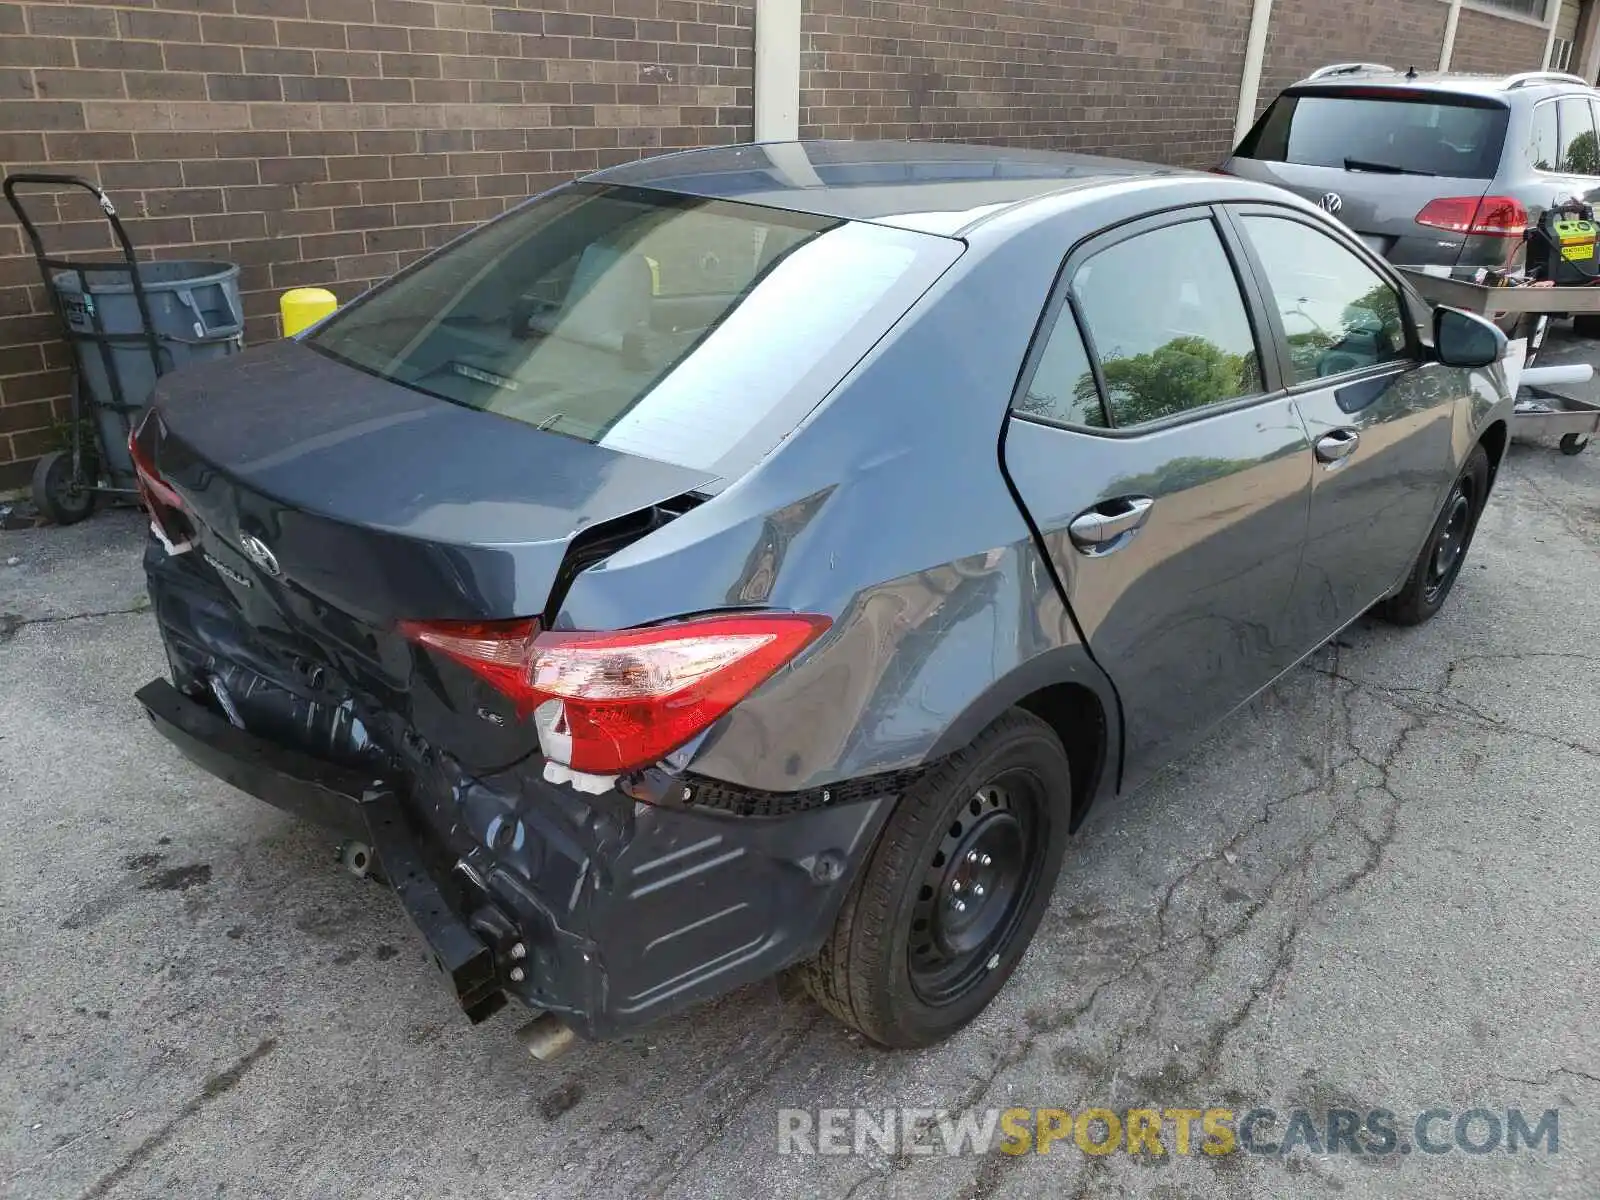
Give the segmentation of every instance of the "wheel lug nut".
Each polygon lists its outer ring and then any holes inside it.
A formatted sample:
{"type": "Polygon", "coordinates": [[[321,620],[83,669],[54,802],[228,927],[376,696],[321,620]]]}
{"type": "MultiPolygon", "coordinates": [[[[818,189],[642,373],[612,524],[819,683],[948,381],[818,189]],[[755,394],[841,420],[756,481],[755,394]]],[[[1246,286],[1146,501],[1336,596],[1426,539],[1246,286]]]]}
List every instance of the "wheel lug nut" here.
{"type": "Polygon", "coordinates": [[[977,862],[979,857],[977,851],[969,851],[965,859],[970,863],[977,862]]]}
{"type": "Polygon", "coordinates": [[[957,878],[956,880],[952,880],[951,887],[954,892],[959,893],[962,889],[961,881],[957,878]]]}
{"type": "Polygon", "coordinates": [[[982,885],[974,885],[973,891],[976,896],[981,897],[986,893],[982,885]]]}
{"type": "Polygon", "coordinates": [[[990,855],[984,853],[979,860],[981,865],[987,867],[992,865],[992,859],[990,855]]]}
{"type": "Polygon", "coordinates": [[[960,913],[965,911],[966,907],[965,903],[959,899],[953,902],[953,908],[956,912],[960,913]]]}

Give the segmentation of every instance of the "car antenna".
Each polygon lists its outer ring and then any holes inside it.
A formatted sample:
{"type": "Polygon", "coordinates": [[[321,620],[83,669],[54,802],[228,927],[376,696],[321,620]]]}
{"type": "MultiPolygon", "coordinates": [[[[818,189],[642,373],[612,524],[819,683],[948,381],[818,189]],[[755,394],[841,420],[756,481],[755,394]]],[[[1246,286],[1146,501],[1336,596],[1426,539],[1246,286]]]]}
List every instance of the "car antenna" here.
{"type": "Polygon", "coordinates": [[[1410,65],[1405,76],[1406,80],[1414,80],[1419,76],[1414,65],[1410,65]]]}

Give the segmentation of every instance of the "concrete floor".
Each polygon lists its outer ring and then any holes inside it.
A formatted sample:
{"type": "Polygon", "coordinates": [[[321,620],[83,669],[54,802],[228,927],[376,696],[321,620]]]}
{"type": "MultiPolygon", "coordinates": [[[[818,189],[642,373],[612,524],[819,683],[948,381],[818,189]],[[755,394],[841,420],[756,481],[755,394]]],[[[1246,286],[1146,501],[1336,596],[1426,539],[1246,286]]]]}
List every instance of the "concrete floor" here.
{"type": "Polygon", "coordinates": [[[1534,442],[1514,445],[1455,596],[1435,622],[1413,631],[1361,623],[1148,788],[1096,813],[1076,841],[1036,945],[998,1003],[964,1034],[936,1051],[891,1055],[870,1049],[774,984],[750,988],[623,1042],[580,1048],[549,1067],[528,1060],[506,1015],[474,1030],[454,1011],[392,897],[335,869],[324,837],[194,770],[149,730],[130,693],[164,666],[137,569],[138,520],[120,511],[71,529],[0,533],[0,957],[9,972],[0,1000],[0,1191],[13,1196],[620,1196],[726,1197],[1217,1196],[1600,1196],[1600,448],[1570,459],[1534,442]],[[1090,1158],[1062,1142],[1047,1157],[779,1156],[778,1109],[844,1105],[1128,1107],[1387,1108],[1406,1117],[1425,1108],[1560,1109],[1558,1153],[1090,1158]]]}

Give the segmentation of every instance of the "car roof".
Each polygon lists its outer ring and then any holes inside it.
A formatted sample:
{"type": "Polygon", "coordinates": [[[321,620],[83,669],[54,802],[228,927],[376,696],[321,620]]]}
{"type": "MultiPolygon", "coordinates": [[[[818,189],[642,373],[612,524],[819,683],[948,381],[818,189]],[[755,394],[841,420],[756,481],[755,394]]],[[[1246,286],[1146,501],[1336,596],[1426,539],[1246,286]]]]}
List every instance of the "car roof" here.
{"type": "Polygon", "coordinates": [[[828,217],[868,221],[952,237],[1002,211],[1043,196],[1148,178],[1189,174],[1178,169],[1127,160],[1040,150],[937,142],[867,141],[795,141],[745,144],[662,155],[610,168],[586,177],[590,182],[662,189],[690,195],[747,202],[828,217]]]}
{"type": "Polygon", "coordinates": [[[1285,90],[1296,91],[1307,88],[1328,90],[1390,88],[1398,90],[1462,94],[1508,102],[1520,95],[1547,95],[1553,92],[1596,91],[1580,79],[1555,72],[1528,72],[1493,74],[1479,74],[1452,72],[1415,72],[1370,68],[1302,79],[1285,90]]]}

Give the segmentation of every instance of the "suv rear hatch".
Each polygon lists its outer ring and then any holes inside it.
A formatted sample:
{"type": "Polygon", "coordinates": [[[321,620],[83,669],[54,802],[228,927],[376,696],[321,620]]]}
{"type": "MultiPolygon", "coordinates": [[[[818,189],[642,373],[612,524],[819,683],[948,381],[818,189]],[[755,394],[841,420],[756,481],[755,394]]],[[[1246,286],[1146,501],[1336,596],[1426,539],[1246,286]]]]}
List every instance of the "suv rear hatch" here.
{"type": "Polygon", "coordinates": [[[1508,106],[1493,97],[1364,83],[1296,86],[1277,97],[1224,165],[1225,172],[1281,186],[1325,208],[1356,231],[1372,248],[1396,263],[1455,267],[1502,266],[1520,245],[1521,229],[1514,214],[1487,194],[1499,167],[1509,116],[1508,106]]]}

